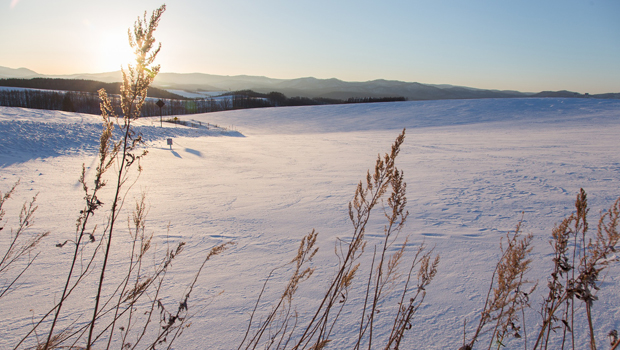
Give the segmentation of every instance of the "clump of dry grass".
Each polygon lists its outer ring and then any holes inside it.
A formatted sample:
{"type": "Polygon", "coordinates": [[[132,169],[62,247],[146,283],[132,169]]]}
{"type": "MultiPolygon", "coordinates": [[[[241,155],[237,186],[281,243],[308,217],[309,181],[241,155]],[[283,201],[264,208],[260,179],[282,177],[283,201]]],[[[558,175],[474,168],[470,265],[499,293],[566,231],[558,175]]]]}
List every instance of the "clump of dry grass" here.
{"type": "Polygon", "coordinates": [[[35,248],[50,232],[29,233],[34,223],[34,215],[38,207],[36,203],[36,195],[30,201],[23,204],[18,216],[18,220],[15,227],[5,230],[7,223],[5,219],[6,212],[5,205],[11,198],[19,184],[19,180],[5,193],[0,192],[0,232],[3,236],[0,239],[1,244],[0,253],[2,256],[0,259],[0,281],[2,281],[0,289],[0,298],[14,290],[17,282],[22,276],[32,265],[40,253],[31,254],[35,248]],[[14,269],[22,260],[25,260],[24,267],[14,269]]]}
{"type": "Polygon", "coordinates": [[[432,255],[432,251],[425,251],[425,246],[421,245],[418,249],[411,264],[402,293],[398,311],[394,318],[394,322],[388,339],[384,348],[387,349],[398,349],[406,331],[410,330],[414,327],[412,321],[415,314],[422,304],[426,295],[426,287],[430,284],[437,273],[437,269],[439,264],[439,257],[437,254],[433,260],[432,255]],[[413,272],[419,264],[419,268],[417,274],[417,282],[413,295],[409,295],[411,290],[409,287],[413,272]]]}
{"type": "Polygon", "coordinates": [[[298,316],[294,309],[294,296],[302,283],[311,277],[316,269],[307,266],[319,250],[315,246],[318,235],[317,231],[313,231],[302,238],[296,255],[290,262],[271,271],[263,285],[252,312],[248,324],[244,337],[238,347],[238,349],[254,349],[265,343],[267,348],[275,347],[279,349],[287,347],[297,326],[298,316]],[[293,271],[289,280],[278,300],[272,307],[270,312],[259,322],[258,326],[254,327],[254,319],[256,316],[257,310],[268,283],[275,272],[280,269],[293,265],[293,271]]]}
{"type": "Polygon", "coordinates": [[[412,319],[426,296],[425,289],[436,275],[440,257],[432,257],[432,250],[428,251],[422,244],[413,257],[407,274],[400,273],[400,267],[406,259],[408,237],[399,239],[408,215],[406,208],[406,185],[402,171],[398,170],[395,163],[405,136],[404,129],[392,146],[390,153],[378,157],[373,172],[368,172],[365,181],[358,184],[353,200],[349,204],[349,216],[354,230],[348,239],[338,241],[334,251],[339,261],[337,269],[309,318],[301,321],[293,310],[292,300],[301,282],[311,276],[314,268],[302,267],[298,264],[309,262],[316,252],[314,245],[317,237],[315,231],[303,238],[296,258],[290,262],[297,264],[291,277],[281,296],[272,309],[256,327],[253,322],[258,305],[271,274],[263,286],[248,325],[245,336],[238,349],[272,348],[279,349],[323,349],[333,340],[333,331],[339,322],[351,322],[351,320],[342,320],[341,316],[350,299],[353,286],[359,279],[363,292],[364,304],[357,319],[359,332],[353,348],[358,349],[362,347],[392,349],[398,349],[406,331],[412,328],[412,319]],[[364,261],[360,259],[367,247],[365,236],[371,214],[387,195],[387,200],[383,212],[386,221],[381,244],[373,247],[373,257],[366,260],[368,275],[361,279],[357,276],[364,261]],[[378,318],[391,318],[393,326],[389,336],[377,339],[374,333],[378,318]],[[399,303],[395,313],[380,312],[380,308],[391,293],[399,293],[399,303]],[[417,282],[414,287],[413,278],[417,270],[417,282]],[[388,252],[398,247],[392,254],[388,252]]]}
{"type": "MultiPolygon", "coordinates": [[[[474,344],[480,335],[486,332],[492,333],[489,349],[496,343],[499,350],[506,335],[523,338],[525,349],[530,345],[532,349],[557,349],[556,344],[560,343],[560,349],[584,347],[575,340],[575,335],[584,325],[589,338],[588,349],[596,350],[595,327],[593,322],[592,307],[598,299],[596,292],[600,289],[601,275],[617,259],[615,255],[620,238],[618,227],[620,220],[620,198],[615,201],[609,209],[601,214],[594,235],[589,234],[587,194],[582,188],[575,201],[575,212],[567,217],[553,229],[550,242],[553,252],[553,267],[547,282],[547,293],[542,302],[539,313],[541,317],[539,325],[534,331],[533,344],[528,343],[523,310],[531,307],[529,297],[535,285],[525,293],[524,288],[528,282],[524,275],[531,267],[531,260],[526,257],[531,251],[532,235],[527,235],[520,239],[520,223],[513,235],[507,237],[508,244],[505,248],[500,245],[502,255],[492,276],[492,282],[480,317],[479,324],[471,340],[463,343],[462,350],[473,349],[474,344]],[[577,312],[578,304],[582,305],[586,314],[577,312]]],[[[609,334],[612,349],[617,349],[620,343],[617,337],[617,331],[612,330],[609,334]]]]}
{"type": "Polygon", "coordinates": [[[618,223],[620,216],[620,197],[609,209],[600,216],[594,237],[590,237],[587,216],[589,212],[586,193],[582,188],[575,202],[576,211],[554,228],[551,243],[554,253],[553,261],[554,267],[548,282],[548,294],[541,308],[542,325],[533,348],[548,349],[551,333],[557,333],[558,328],[562,330],[562,348],[570,344],[575,347],[575,335],[578,315],[575,311],[576,303],[581,302],[585,308],[586,314],[582,324],[587,325],[590,340],[589,349],[596,349],[596,342],[594,336],[594,326],[592,318],[592,305],[597,300],[596,291],[599,290],[600,276],[612,261],[617,260],[611,256],[616,250],[620,236],[618,232],[618,223]]]}
{"type": "Polygon", "coordinates": [[[529,234],[522,237],[520,221],[512,235],[508,234],[506,238],[506,244],[500,243],[501,256],[492,275],[490,285],[478,325],[470,341],[463,345],[462,349],[472,349],[479,336],[487,331],[491,333],[491,340],[488,346],[489,350],[495,342],[500,348],[505,337],[510,334],[516,338],[521,338],[521,330],[519,314],[524,308],[529,306],[529,295],[535,290],[535,285],[528,290],[524,290],[525,285],[530,282],[525,279],[525,275],[530,268],[531,259],[526,258],[532,249],[531,245],[533,236],[529,234]]]}
{"type": "MultiPolygon", "coordinates": [[[[146,233],[146,218],[148,211],[143,193],[137,200],[134,210],[128,218],[126,230],[130,247],[118,249],[112,243],[119,244],[119,219],[123,216],[126,199],[142,170],[139,160],[147,154],[142,148],[142,138],[133,128],[132,121],[139,117],[149,88],[160,67],[153,64],[161,46],[155,47],[154,32],[165,9],[164,4],[148,18],[146,13],[136,21],[129,33],[130,45],[134,51],[136,62],[124,69],[119,108],[103,89],[100,93],[103,127],[94,179],[87,179],[84,165],[80,179],[84,195],[84,205],[76,222],[75,238],[56,245],[60,249],[68,244],[73,247],[73,253],[60,298],[44,316],[33,321],[33,325],[16,345],[15,349],[27,344],[43,350],[60,348],[103,349],[119,346],[124,349],[169,347],[187,327],[188,315],[188,299],[206,262],[228,249],[231,243],[226,243],[213,247],[204,259],[193,280],[188,286],[177,307],[170,311],[162,301],[162,285],[173,260],[183,251],[185,243],[181,242],[167,249],[163,257],[154,254],[150,263],[153,233],[146,233]],[[92,317],[83,320],[82,314],[69,314],[64,307],[75,298],[83,298],[84,295],[92,297],[92,317]],[[92,224],[94,213],[103,209],[107,211],[106,221],[102,225],[92,224]],[[101,197],[101,190],[110,184],[112,196],[107,207],[101,197]],[[119,260],[116,265],[125,270],[110,270],[112,256],[119,260]],[[118,252],[112,253],[116,249],[129,252],[126,257],[118,257],[118,252]],[[39,337],[40,328],[47,328],[44,337],[39,337]],[[88,288],[89,282],[95,285],[95,292],[88,288]],[[109,273],[116,278],[106,278],[109,273]],[[120,133],[113,132],[117,126],[120,133]]],[[[35,210],[34,199],[23,220],[26,226],[35,210]]]]}

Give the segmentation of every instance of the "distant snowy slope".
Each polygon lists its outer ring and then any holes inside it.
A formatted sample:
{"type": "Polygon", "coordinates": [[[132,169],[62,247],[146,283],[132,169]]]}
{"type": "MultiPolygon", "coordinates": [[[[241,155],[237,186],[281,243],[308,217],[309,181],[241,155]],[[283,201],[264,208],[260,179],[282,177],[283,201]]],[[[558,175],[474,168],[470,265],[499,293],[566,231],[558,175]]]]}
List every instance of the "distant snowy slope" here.
{"type": "MultiPolygon", "coordinates": [[[[43,110],[7,107],[0,107],[0,161],[0,166],[19,162],[23,162],[33,158],[50,157],[82,153],[95,153],[98,149],[102,126],[101,118],[95,115],[43,110]]],[[[159,119],[151,118],[135,121],[136,130],[141,133],[145,142],[150,142],[168,137],[186,136],[190,137],[207,136],[222,136],[222,131],[207,130],[203,128],[191,128],[167,123],[163,123],[164,129],[160,128],[159,119]]],[[[238,136],[240,133],[230,133],[230,136],[238,136]]]]}
{"type": "MultiPolygon", "coordinates": [[[[179,116],[184,120],[195,120],[227,127],[239,128],[242,133],[257,134],[296,134],[394,130],[487,123],[517,123],[559,125],[576,124],[598,124],[615,123],[619,118],[620,101],[611,100],[534,98],[521,99],[499,99],[424,101],[270,108],[238,110],[204,114],[179,116]]],[[[95,152],[98,147],[98,140],[101,129],[100,117],[86,114],[78,114],[59,111],[29,110],[18,108],[0,107],[0,154],[0,164],[9,164],[26,160],[35,157],[46,157],[83,152],[95,152]]],[[[147,142],[169,137],[188,136],[219,135],[221,133],[163,123],[165,128],[160,130],[158,118],[145,118],[134,123],[147,142]]]]}
{"type": "Polygon", "coordinates": [[[525,98],[520,99],[449,100],[435,101],[418,101],[378,103],[272,108],[249,110],[238,110],[209,114],[204,117],[214,122],[229,125],[239,125],[242,131],[283,134],[393,130],[405,128],[433,127],[501,122],[539,123],[564,125],[568,123],[605,123],[619,119],[620,101],[612,100],[525,98]]]}
{"type": "Polygon", "coordinates": [[[9,164],[15,162],[22,162],[33,157],[50,157],[82,151],[95,151],[97,138],[101,133],[101,123],[96,123],[97,118],[91,115],[82,115],[60,111],[30,110],[20,108],[0,107],[0,150],[1,157],[0,164],[9,164]]]}

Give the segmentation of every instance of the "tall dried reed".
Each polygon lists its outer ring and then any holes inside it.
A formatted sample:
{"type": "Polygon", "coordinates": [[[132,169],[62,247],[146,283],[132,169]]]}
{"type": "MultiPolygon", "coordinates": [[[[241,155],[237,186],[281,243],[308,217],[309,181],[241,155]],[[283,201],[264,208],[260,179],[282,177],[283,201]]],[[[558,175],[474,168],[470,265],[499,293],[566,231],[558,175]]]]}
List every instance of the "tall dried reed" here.
{"type": "Polygon", "coordinates": [[[315,255],[318,248],[314,247],[317,235],[315,231],[302,239],[297,256],[290,262],[296,264],[293,274],[279,299],[275,302],[270,312],[256,325],[254,321],[259,303],[271,275],[267,279],[258,297],[254,310],[251,315],[245,336],[237,349],[322,349],[336,337],[333,332],[338,323],[351,322],[340,318],[351,297],[352,287],[359,280],[362,285],[364,304],[357,319],[359,323],[357,339],[352,346],[355,350],[364,347],[370,348],[398,349],[406,331],[412,328],[413,317],[423,301],[426,293],[425,289],[436,275],[439,260],[438,256],[432,257],[432,250],[428,251],[424,245],[420,245],[413,257],[407,274],[400,273],[400,267],[406,258],[408,238],[398,240],[408,215],[406,209],[406,185],[402,171],[398,170],[395,163],[405,136],[404,129],[394,142],[390,153],[378,157],[373,172],[368,172],[365,181],[358,184],[353,200],[349,204],[349,216],[354,230],[350,237],[337,243],[335,251],[339,263],[336,273],[329,282],[322,297],[317,303],[311,316],[307,319],[299,319],[292,303],[294,295],[303,280],[309,279],[315,269],[303,266],[315,255]],[[373,210],[387,196],[387,205],[384,209],[385,225],[381,244],[373,248],[373,257],[365,261],[361,258],[367,246],[365,235],[373,210]],[[377,340],[374,333],[378,318],[393,318],[391,331],[388,337],[377,340]],[[388,295],[400,286],[398,307],[395,313],[379,312],[388,295]],[[368,275],[364,278],[356,278],[363,262],[368,263],[368,275]],[[413,275],[417,269],[417,284],[413,285],[413,275]],[[395,245],[399,246],[393,254],[388,253],[395,245]]]}
{"type": "Polygon", "coordinates": [[[620,198],[605,212],[599,217],[596,234],[591,238],[587,216],[589,211],[586,192],[582,188],[575,202],[576,211],[554,228],[551,243],[554,253],[553,261],[554,267],[548,282],[548,293],[541,307],[540,313],[542,317],[541,324],[533,349],[548,349],[551,333],[557,333],[557,329],[562,329],[562,349],[569,345],[573,348],[580,345],[575,343],[575,335],[578,314],[575,310],[576,303],[582,303],[586,311],[585,318],[582,324],[587,324],[589,339],[589,349],[596,349],[592,311],[592,305],[597,300],[596,291],[600,289],[600,277],[602,272],[609,267],[610,262],[618,260],[613,256],[620,239],[618,231],[618,226],[620,215],[620,198]]]}
{"type": "Polygon", "coordinates": [[[506,336],[510,334],[517,338],[521,337],[521,330],[519,314],[523,309],[529,306],[529,300],[528,295],[532,293],[536,286],[531,287],[526,291],[524,286],[530,282],[525,277],[526,272],[530,269],[531,259],[527,258],[532,249],[531,245],[533,236],[529,234],[522,237],[521,232],[521,221],[512,235],[508,234],[506,238],[506,245],[500,242],[501,257],[495,268],[491,278],[491,282],[478,325],[471,339],[463,348],[472,349],[479,336],[485,332],[491,332],[490,342],[487,348],[490,349],[495,342],[499,347],[506,336]]]}
{"type": "Polygon", "coordinates": [[[38,207],[36,203],[36,195],[29,202],[23,203],[21,210],[19,212],[16,227],[11,227],[6,231],[7,220],[5,220],[6,210],[5,205],[11,198],[19,184],[19,180],[5,193],[0,192],[0,232],[3,236],[0,237],[0,254],[2,254],[0,260],[0,299],[15,289],[17,282],[32,265],[40,253],[33,254],[34,249],[50,232],[45,232],[31,233],[30,231],[34,223],[34,215],[38,207]],[[23,267],[16,267],[19,266],[26,265],[23,267]]]}
{"type": "MultiPolygon", "coordinates": [[[[35,342],[37,349],[75,348],[80,349],[108,349],[115,347],[126,349],[165,347],[169,348],[186,327],[188,318],[188,300],[200,273],[209,259],[227,250],[231,243],[218,245],[209,252],[174,310],[169,310],[161,300],[162,285],[171,263],[183,250],[185,243],[181,242],[167,250],[163,257],[154,257],[152,264],[146,256],[152,249],[153,234],[147,234],[145,220],[148,211],[143,193],[137,200],[133,213],[128,219],[126,231],[129,237],[129,249],[113,246],[124,240],[116,237],[127,197],[142,171],[140,160],[146,155],[140,135],[134,130],[132,122],[139,117],[146,98],[148,88],[159,71],[159,65],[152,65],[162,45],[155,46],[154,32],[166,7],[162,5],[148,17],[146,13],[134,23],[133,31],[129,30],[129,42],[135,54],[135,64],[124,68],[120,99],[121,115],[117,115],[113,100],[103,90],[99,91],[103,123],[96,171],[93,179],[88,179],[83,165],[80,180],[84,194],[84,206],[77,219],[75,237],[55,245],[61,249],[69,244],[73,246],[73,253],[60,298],[48,312],[35,322],[14,348],[35,342]],[[88,320],[83,320],[80,315],[66,314],[64,306],[74,298],[79,298],[89,294],[93,296],[92,315],[88,320]],[[107,211],[107,219],[102,226],[92,223],[94,213],[102,209],[107,211]],[[108,207],[101,197],[102,189],[111,184],[112,188],[108,207]],[[44,325],[48,325],[44,341],[38,337],[38,331],[44,325]],[[110,271],[111,259],[120,259],[115,265],[125,269],[110,271]],[[109,272],[122,277],[111,280],[105,277],[109,272]],[[89,290],[87,280],[95,283],[95,292],[89,290]],[[129,254],[124,258],[120,252],[129,250],[129,254]],[[60,324],[61,314],[65,320],[60,324]]],[[[22,226],[26,228],[35,209],[33,200],[24,217],[22,226]]],[[[6,255],[11,256],[14,249],[6,255]]]]}
{"type": "MultiPolygon", "coordinates": [[[[471,350],[480,335],[487,332],[491,333],[488,349],[497,344],[498,350],[503,344],[503,340],[509,335],[523,339],[525,349],[569,349],[583,348],[585,344],[577,343],[576,334],[584,324],[589,339],[587,347],[592,350],[597,348],[592,310],[592,306],[598,299],[596,292],[600,289],[601,277],[610,264],[618,260],[615,255],[620,238],[618,227],[620,219],[620,197],[613,203],[609,210],[602,213],[598,221],[596,233],[590,235],[587,217],[589,212],[586,193],[582,188],[575,201],[575,211],[553,229],[550,242],[553,252],[552,262],[553,266],[547,281],[547,293],[541,304],[539,312],[541,319],[537,327],[533,330],[535,337],[528,343],[524,310],[531,307],[529,297],[536,285],[527,289],[525,284],[531,284],[524,276],[531,268],[531,260],[527,257],[531,250],[532,235],[521,237],[519,224],[513,235],[507,237],[508,244],[505,248],[500,244],[502,255],[496,266],[484,306],[480,314],[479,324],[470,340],[462,345],[461,350],[471,350]],[[582,305],[586,314],[577,312],[578,304],[582,305]]],[[[616,329],[609,332],[611,349],[616,349],[619,345],[616,329]]]]}

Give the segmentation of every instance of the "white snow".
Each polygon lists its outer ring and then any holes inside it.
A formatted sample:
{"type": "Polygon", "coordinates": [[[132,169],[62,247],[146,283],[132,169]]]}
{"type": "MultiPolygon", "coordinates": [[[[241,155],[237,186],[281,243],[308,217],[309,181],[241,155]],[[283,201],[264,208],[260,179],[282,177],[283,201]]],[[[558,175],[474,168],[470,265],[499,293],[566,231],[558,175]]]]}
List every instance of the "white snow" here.
{"type": "Polygon", "coordinates": [[[31,88],[13,87],[7,86],[0,86],[0,91],[42,91],[58,93],[64,93],[67,91],[59,90],[39,89],[31,88]]]}
{"type": "Polygon", "coordinates": [[[169,89],[165,89],[166,91],[188,98],[199,98],[197,99],[206,98],[210,98],[217,97],[226,93],[230,91],[191,91],[183,90],[169,89]]]}
{"type": "MultiPolygon", "coordinates": [[[[536,246],[532,254],[537,268],[529,278],[539,281],[539,293],[532,297],[533,308],[537,311],[544,290],[550,250],[548,243],[553,225],[572,212],[575,196],[581,187],[587,190],[593,228],[600,210],[607,209],[620,194],[620,101],[581,99],[495,99],[363,104],[255,109],[182,116],[206,124],[235,125],[238,133],[170,125],[160,128],[158,119],[141,120],[136,128],[145,136],[149,153],[142,163],[144,171],[128,198],[145,189],[150,207],[147,230],[155,233],[158,250],[164,250],[166,242],[186,241],[188,245],[169,274],[173,297],[178,299],[207,251],[215,244],[233,240],[235,247],[209,262],[189,303],[193,322],[174,349],[234,349],[243,336],[254,301],[269,270],[292,259],[300,238],[315,228],[319,233],[320,251],[316,259],[317,272],[300,293],[299,313],[306,314],[331,276],[336,260],[332,249],[337,238],[349,237],[348,206],[357,184],[374,165],[377,154],[386,152],[402,128],[407,128],[407,137],[397,163],[408,184],[408,226],[413,249],[423,241],[442,257],[438,276],[428,289],[427,298],[401,348],[412,349],[457,349],[461,344],[465,318],[470,335],[482,306],[499,250],[499,241],[523,216],[525,232],[533,232],[536,246]],[[175,139],[172,149],[165,144],[168,137],[175,139]]],[[[77,182],[83,162],[92,172],[101,126],[97,116],[62,112],[0,107],[0,190],[5,191],[19,178],[21,182],[12,209],[18,208],[24,200],[39,192],[36,228],[52,232],[42,245],[36,267],[29,270],[18,289],[0,301],[0,348],[9,348],[31,323],[33,315],[44,313],[58,295],[70,253],[53,245],[71,238],[83,195],[77,182]]],[[[594,308],[598,342],[606,344],[606,333],[620,326],[619,269],[615,265],[607,276],[594,308]]],[[[330,349],[347,349],[354,334],[357,308],[364,299],[356,298],[342,317],[353,320],[337,329],[330,349]]],[[[382,225],[378,211],[367,236],[371,246],[381,241],[382,225]]],[[[280,274],[266,294],[277,296],[286,277],[280,274]]],[[[75,313],[93,296],[89,294],[70,307],[75,313]]],[[[527,316],[530,329],[539,321],[535,310],[527,316]]],[[[587,341],[584,327],[577,341],[587,341]]],[[[509,341],[510,348],[522,347],[520,342],[509,341]]],[[[361,278],[355,290],[362,290],[365,281],[361,278]]]]}

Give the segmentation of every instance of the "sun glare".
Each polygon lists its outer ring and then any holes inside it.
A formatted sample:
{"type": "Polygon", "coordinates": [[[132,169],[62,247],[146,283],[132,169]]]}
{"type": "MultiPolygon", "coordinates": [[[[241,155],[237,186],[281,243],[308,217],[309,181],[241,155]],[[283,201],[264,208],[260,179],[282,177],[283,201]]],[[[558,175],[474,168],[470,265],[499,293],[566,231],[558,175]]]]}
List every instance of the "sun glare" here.
{"type": "Polygon", "coordinates": [[[97,56],[99,59],[98,65],[100,69],[106,72],[120,70],[121,66],[126,67],[128,64],[133,63],[134,57],[127,41],[127,35],[120,37],[118,35],[102,34],[100,42],[98,47],[100,52],[97,56]]]}

